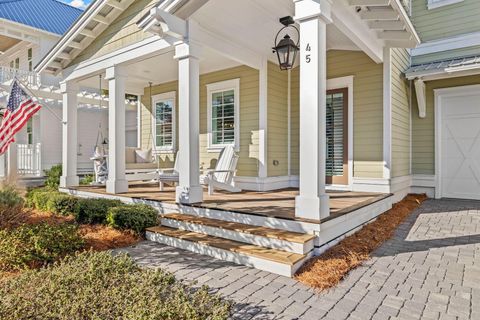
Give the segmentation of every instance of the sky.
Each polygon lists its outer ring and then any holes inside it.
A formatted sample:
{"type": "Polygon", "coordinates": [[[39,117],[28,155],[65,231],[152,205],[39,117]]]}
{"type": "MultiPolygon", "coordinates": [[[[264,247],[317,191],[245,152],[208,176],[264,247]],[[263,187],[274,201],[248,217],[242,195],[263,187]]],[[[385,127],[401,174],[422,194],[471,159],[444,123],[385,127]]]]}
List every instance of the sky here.
{"type": "Polygon", "coordinates": [[[71,5],[78,8],[84,9],[90,4],[91,0],[62,0],[62,1],[71,5]]]}

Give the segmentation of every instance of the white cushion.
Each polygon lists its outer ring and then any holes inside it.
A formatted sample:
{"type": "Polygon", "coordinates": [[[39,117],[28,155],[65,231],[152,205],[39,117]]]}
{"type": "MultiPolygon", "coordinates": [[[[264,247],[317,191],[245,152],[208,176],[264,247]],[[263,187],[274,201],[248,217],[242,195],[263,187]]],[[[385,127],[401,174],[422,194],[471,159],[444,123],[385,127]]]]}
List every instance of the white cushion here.
{"type": "Polygon", "coordinates": [[[152,150],[150,149],[146,150],[135,150],[135,162],[138,163],[151,163],[152,161],[152,150]]]}

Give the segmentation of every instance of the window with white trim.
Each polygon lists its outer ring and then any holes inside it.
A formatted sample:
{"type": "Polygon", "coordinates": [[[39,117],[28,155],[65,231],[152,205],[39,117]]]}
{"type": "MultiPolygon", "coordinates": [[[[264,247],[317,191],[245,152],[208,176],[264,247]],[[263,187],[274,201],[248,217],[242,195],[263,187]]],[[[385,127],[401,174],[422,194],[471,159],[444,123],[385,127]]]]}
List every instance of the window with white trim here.
{"type": "Polygon", "coordinates": [[[240,83],[240,79],[235,79],[209,84],[207,85],[208,131],[208,149],[220,149],[228,145],[233,145],[237,150],[239,147],[239,131],[240,83]]]}
{"type": "Polygon", "coordinates": [[[156,95],[152,97],[153,115],[153,137],[157,151],[171,151],[175,149],[175,127],[176,129],[175,120],[176,98],[176,91],[156,95]]]}
{"type": "Polygon", "coordinates": [[[27,53],[28,69],[29,71],[33,71],[33,49],[31,48],[29,48],[27,53]]]}
{"type": "Polygon", "coordinates": [[[429,10],[457,3],[465,1],[463,0],[427,0],[427,5],[429,10]]]}

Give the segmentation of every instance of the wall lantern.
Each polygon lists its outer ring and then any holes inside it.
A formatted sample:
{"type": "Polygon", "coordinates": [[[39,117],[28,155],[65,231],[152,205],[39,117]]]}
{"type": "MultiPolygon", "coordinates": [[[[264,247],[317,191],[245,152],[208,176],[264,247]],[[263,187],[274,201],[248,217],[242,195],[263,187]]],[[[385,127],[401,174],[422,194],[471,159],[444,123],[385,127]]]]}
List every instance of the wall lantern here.
{"type": "Polygon", "coordinates": [[[300,34],[298,29],[294,25],[294,19],[290,16],[281,18],[279,20],[284,26],[277,34],[275,38],[275,46],[276,47],[272,48],[274,53],[277,53],[277,57],[279,62],[280,69],[285,70],[292,69],[294,65],[297,54],[299,50],[299,42],[300,34]],[[278,40],[279,35],[285,30],[290,28],[293,29],[297,34],[297,43],[294,42],[288,33],[279,41],[278,40]]]}

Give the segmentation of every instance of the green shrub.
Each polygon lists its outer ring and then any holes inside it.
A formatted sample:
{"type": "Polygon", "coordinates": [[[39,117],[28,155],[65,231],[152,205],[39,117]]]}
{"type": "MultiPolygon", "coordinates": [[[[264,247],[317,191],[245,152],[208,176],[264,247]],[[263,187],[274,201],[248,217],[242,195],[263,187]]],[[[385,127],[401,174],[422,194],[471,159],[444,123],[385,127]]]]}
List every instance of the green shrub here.
{"type": "Polygon", "coordinates": [[[49,169],[44,171],[46,177],[45,186],[56,190],[59,188],[60,180],[60,178],[62,174],[62,165],[57,165],[53,166],[49,169]]]}
{"type": "Polygon", "coordinates": [[[143,233],[146,228],[157,225],[158,223],[158,211],[148,205],[138,204],[136,205],[131,205],[119,207],[114,207],[109,209],[107,217],[107,221],[109,225],[115,228],[120,229],[129,229],[134,231],[139,234],[143,233]]]}
{"type": "Polygon", "coordinates": [[[106,223],[106,219],[109,208],[121,206],[124,204],[119,200],[99,199],[78,199],[74,214],[77,222],[80,223],[94,224],[99,223],[106,223]]]}
{"type": "Polygon", "coordinates": [[[13,228],[21,224],[26,220],[27,216],[24,210],[24,200],[14,188],[10,187],[6,187],[0,191],[0,229],[8,229],[13,228]]]}
{"type": "Polygon", "coordinates": [[[89,174],[91,175],[87,175],[83,177],[80,181],[80,185],[88,185],[92,184],[92,181],[93,183],[95,178],[94,175],[89,174]]]}
{"type": "Polygon", "coordinates": [[[32,270],[4,281],[0,287],[0,319],[14,319],[18,320],[29,319],[127,319],[202,320],[206,319],[217,320],[228,319],[231,314],[232,305],[218,296],[210,295],[206,287],[195,289],[175,280],[174,276],[159,269],[140,268],[126,255],[114,257],[108,253],[85,252],[75,256],[67,257],[63,261],[39,270],[32,270]]]}
{"type": "Polygon", "coordinates": [[[13,271],[47,264],[52,262],[67,254],[72,253],[82,248],[85,243],[78,233],[78,226],[70,224],[52,225],[44,223],[35,225],[24,225],[11,230],[0,230],[0,270],[5,271],[13,271]]]}
{"type": "Polygon", "coordinates": [[[55,214],[66,216],[74,213],[78,202],[78,198],[62,193],[58,192],[49,194],[49,198],[46,204],[47,210],[55,214]]]}
{"type": "Polygon", "coordinates": [[[0,191],[0,206],[11,206],[9,207],[17,206],[23,206],[24,202],[24,200],[20,195],[17,190],[16,190],[12,187],[8,186],[1,190],[0,191]]]}

